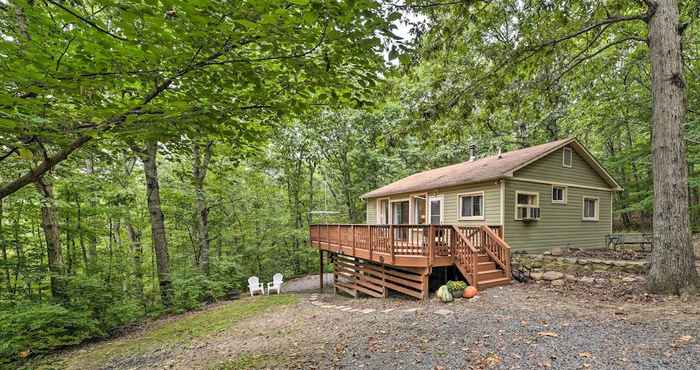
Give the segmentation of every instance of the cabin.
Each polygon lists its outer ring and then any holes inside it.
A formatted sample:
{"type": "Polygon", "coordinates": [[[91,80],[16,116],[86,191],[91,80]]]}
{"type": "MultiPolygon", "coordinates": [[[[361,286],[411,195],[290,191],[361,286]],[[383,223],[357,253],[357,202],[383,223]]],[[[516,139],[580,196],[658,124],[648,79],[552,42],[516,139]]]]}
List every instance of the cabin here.
{"type": "Polygon", "coordinates": [[[544,144],[476,159],[473,154],[469,161],[414,174],[362,195],[366,202],[366,225],[311,225],[310,230],[310,243],[321,251],[321,268],[324,251],[334,265],[335,289],[355,296],[362,294],[378,297],[386,296],[390,289],[420,299],[427,299],[432,283],[450,276],[463,279],[480,289],[507,284],[511,281],[511,253],[516,252],[539,252],[558,247],[595,248],[604,246],[606,235],[612,232],[613,193],[622,190],[620,186],[583,145],[573,137],[544,144]]]}

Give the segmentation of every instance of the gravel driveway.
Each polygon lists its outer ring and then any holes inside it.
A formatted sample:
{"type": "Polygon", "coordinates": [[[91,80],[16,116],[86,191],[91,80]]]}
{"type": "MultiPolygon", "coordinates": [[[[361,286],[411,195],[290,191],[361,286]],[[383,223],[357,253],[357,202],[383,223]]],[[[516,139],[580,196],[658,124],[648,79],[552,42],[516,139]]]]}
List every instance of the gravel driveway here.
{"type": "MultiPolygon", "coordinates": [[[[573,289],[563,292],[538,284],[515,284],[510,286],[486,290],[474,301],[458,300],[450,304],[443,304],[434,300],[424,303],[402,298],[374,299],[354,299],[332,294],[300,293],[299,303],[281,307],[276,311],[243,320],[229,329],[204,338],[163,348],[128,359],[111,359],[99,368],[124,368],[124,363],[135,369],[279,368],[330,369],[529,369],[545,368],[562,369],[696,369],[700,363],[700,298],[692,297],[684,302],[677,298],[656,300],[652,303],[605,301],[573,289]]],[[[269,299],[260,296],[250,299],[269,299]]]]}

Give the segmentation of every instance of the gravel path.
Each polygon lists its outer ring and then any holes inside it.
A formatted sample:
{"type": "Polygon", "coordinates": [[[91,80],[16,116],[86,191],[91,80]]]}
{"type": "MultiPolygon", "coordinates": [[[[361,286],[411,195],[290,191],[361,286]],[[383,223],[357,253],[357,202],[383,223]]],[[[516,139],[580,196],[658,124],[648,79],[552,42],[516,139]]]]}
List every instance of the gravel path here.
{"type": "MultiPolygon", "coordinates": [[[[319,277],[318,273],[313,275],[309,275],[302,277],[289,280],[285,282],[282,286],[282,292],[288,293],[289,292],[301,292],[313,290],[317,290],[319,287],[319,277]]],[[[331,287],[333,280],[333,273],[324,273],[324,287],[331,287]]]]}
{"type": "Polygon", "coordinates": [[[269,368],[412,369],[524,369],[543,368],[566,369],[696,369],[700,360],[700,299],[695,296],[684,302],[677,298],[660,300],[652,304],[606,302],[569,290],[564,293],[539,284],[515,285],[487,290],[475,300],[458,300],[450,304],[443,304],[434,300],[424,303],[402,298],[374,299],[354,299],[332,294],[302,293],[299,303],[281,308],[274,312],[242,321],[230,329],[202,339],[126,359],[113,359],[100,368],[165,369],[246,368],[257,366],[269,368]],[[241,359],[255,359],[241,364],[241,359]]]}

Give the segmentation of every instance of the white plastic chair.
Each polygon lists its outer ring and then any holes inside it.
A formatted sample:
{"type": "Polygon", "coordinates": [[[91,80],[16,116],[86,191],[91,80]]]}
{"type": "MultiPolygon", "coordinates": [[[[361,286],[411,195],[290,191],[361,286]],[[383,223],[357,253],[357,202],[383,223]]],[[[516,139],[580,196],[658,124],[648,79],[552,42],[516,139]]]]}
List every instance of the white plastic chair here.
{"type": "Polygon", "coordinates": [[[271,289],[272,289],[276,290],[279,295],[280,293],[281,286],[283,282],[283,275],[280,273],[276,273],[273,277],[273,282],[271,282],[267,284],[267,293],[269,296],[271,289]]]}
{"type": "Polygon", "coordinates": [[[263,284],[259,282],[259,278],[255,276],[253,276],[248,279],[249,289],[251,296],[254,296],[254,293],[259,291],[263,296],[265,293],[263,284]]]}

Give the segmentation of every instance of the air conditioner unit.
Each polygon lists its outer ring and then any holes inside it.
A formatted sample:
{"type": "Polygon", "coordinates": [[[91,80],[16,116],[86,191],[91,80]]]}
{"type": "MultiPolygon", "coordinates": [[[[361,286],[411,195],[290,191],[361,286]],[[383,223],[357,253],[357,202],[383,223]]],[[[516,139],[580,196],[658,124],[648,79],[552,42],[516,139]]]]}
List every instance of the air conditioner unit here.
{"type": "Polygon", "coordinates": [[[521,207],[523,208],[520,208],[525,210],[524,214],[521,215],[521,220],[526,221],[524,222],[529,222],[538,220],[540,217],[540,208],[538,207],[521,207]]]}

